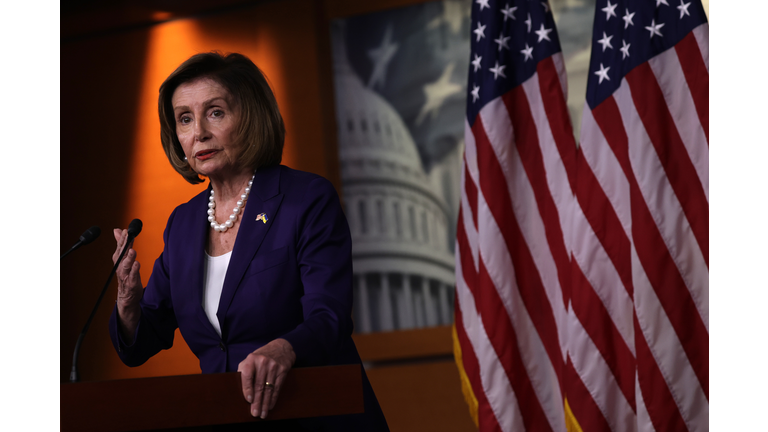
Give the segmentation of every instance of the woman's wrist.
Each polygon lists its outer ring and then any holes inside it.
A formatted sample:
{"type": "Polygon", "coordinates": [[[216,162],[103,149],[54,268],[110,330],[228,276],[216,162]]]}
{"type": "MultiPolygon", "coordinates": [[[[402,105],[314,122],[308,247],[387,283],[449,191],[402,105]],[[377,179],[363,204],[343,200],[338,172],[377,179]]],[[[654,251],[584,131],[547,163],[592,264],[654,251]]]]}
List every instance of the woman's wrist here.
{"type": "Polygon", "coordinates": [[[291,367],[296,361],[296,355],[290,342],[282,338],[278,338],[273,341],[273,343],[278,344],[285,357],[290,360],[291,367]]]}
{"type": "Polygon", "coordinates": [[[129,344],[133,343],[134,334],[138,324],[141,314],[141,310],[139,304],[122,305],[118,299],[117,310],[117,317],[118,327],[123,337],[124,341],[129,344]]]}

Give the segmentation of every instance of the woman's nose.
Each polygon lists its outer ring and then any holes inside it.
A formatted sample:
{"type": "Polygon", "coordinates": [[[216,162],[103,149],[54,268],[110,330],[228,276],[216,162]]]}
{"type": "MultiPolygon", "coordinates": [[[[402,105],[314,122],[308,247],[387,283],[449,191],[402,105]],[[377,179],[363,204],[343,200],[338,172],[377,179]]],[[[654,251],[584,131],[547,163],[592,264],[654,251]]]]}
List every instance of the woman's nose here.
{"type": "Polygon", "coordinates": [[[205,141],[210,138],[210,134],[206,124],[204,120],[200,121],[195,121],[195,139],[201,142],[205,141]]]}

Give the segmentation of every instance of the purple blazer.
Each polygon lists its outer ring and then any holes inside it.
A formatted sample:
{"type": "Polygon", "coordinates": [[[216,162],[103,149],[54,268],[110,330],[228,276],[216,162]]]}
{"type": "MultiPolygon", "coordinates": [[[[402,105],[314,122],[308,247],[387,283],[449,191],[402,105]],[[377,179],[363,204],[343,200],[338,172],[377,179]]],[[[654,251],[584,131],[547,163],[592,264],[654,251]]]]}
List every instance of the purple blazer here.
{"type": "MultiPolygon", "coordinates": [[[[362,363],[351,337],[352,280],[351,241],[348,225],[335,190],[330,182],[319,176],[281,166],[258,169],[245,209],[225,278],[217,315],[222,333],[220,338],[203,310],[204,256],[209,226],[207,215],[209,189],[176,208],[169,218],[164,234],[165,249],[156,261],[141,301],[142,314],[132,346],[124,344],[117,327],[115,308],[109,323],[112,341],[122,361],[129,366],[139,366],[160,350],[171,348],[176,327],[199,360],[202,373],[236,372],[239,363],[252,351],[279,337],[290,342],[296,354],[294,367],[362,363]]],[[[361,427],[365,430],[388,430],[376,398],[363,370],[366,415],[330,417],[303,424],[309,428],[361,427]]]]}

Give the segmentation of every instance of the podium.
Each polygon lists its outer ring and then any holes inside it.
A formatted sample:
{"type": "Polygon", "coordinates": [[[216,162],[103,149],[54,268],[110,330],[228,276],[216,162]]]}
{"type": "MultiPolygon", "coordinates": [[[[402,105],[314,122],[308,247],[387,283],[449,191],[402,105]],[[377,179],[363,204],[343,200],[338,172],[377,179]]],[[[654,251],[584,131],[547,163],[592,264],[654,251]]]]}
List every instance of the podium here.
{"type": "Polygon", "coordinates": [[[254,423],[252,430],[259,431],[259,424],[277,420],[360,413],[364,412],[361,365],[353,365],[295,368],[288,372],[276,404],[264,421],[250,416],[250,406],[243,397],[239,372],[175,376],[60,384],[61,431],[92,431],[117,432],[159,430],[190,431],[207,430],[203,427],[254,423]]]}

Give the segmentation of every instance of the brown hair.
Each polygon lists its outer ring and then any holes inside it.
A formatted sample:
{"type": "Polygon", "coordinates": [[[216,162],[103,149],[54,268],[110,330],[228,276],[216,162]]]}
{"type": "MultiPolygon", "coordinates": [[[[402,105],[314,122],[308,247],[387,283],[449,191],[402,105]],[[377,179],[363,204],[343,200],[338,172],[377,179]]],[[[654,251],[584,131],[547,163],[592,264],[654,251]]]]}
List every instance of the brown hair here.
{"type": "Polygon", "coordinates": [[[281,162],[285,133],[285,127],[274,96],[265,76],[257,66],[246,56],[236,53],[222,54],[218,52],[195,54],[184,62],[160,85],[158,105],[161,128],[161,140],[163,148],[173,168],[189,182],[195,184],[203,181],[184,158],[184,154],[176,133],[176,124],[172,102],[173,94],[180,85],[202,78],[209,78],[221,85],[229,92],[239,110],[239,123],[236,134],[236,140],[243,149],[238,159],[243,165],[256,169],[266,166],[277,165],[281,162]]]}

